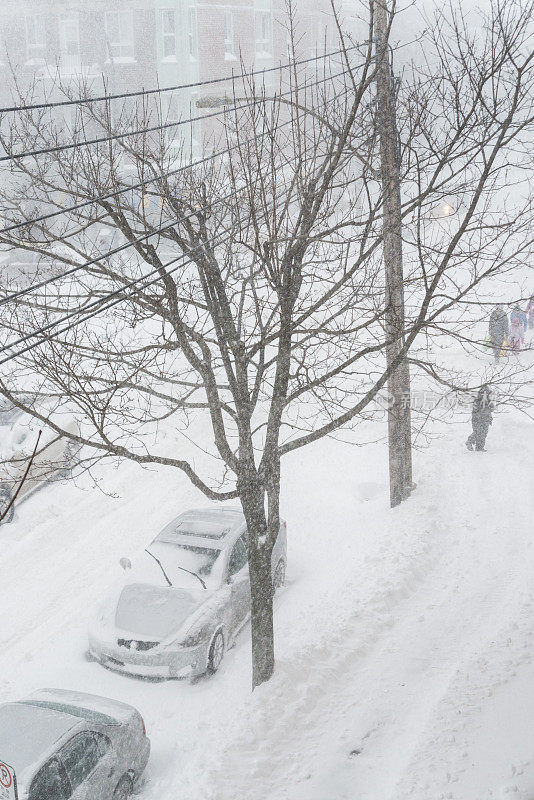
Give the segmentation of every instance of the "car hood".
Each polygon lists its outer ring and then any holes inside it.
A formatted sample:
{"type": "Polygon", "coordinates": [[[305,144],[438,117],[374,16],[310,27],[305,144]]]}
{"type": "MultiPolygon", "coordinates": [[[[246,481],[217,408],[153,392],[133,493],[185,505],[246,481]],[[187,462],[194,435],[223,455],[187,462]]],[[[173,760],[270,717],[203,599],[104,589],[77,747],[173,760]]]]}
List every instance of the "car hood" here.
{"type": "Polygon", "coordinates": [[[200,605],[199,600],[186,590],[176,587],[162,587],[149,584],[133,583],[124,587],[118,599],[115,615],[115,624],[117,628],[135,635],[160,641],[166,638],[179,629],[184,622],[200,605]]]}

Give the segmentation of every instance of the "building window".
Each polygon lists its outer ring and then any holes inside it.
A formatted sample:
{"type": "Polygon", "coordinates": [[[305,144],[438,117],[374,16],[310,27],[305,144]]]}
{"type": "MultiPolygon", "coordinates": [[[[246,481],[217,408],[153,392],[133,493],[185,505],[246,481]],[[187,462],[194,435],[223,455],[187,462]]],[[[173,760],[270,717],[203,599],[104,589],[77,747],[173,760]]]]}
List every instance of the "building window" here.
{"type": "Polygon", "coordinates": [[[27,54],[27,60],[34,63],[45,63],[46,35],[45,30],[44,17],[41,15],[27,15],[25,18],[26,40],[27,54]]]}
{"type": "Polygon", "coordinates": [[[134,55],[133,12],[128,10],[113,12],[106,12],[106,31],[109,56],[109,60],[118,61],[134,61],[134,55]]]}
{"type": "Polygon", "coordinates": [[[163,48],[163,59],[175,60],[177,53],[176,42],[175,9],[162,9],[161,12],[162,34],[163,48]]]}
{"type": "Polygon", "coordinates": [[[226,9],[224,13],[225,37],[224,41],[225,51],[225,57],[231,59],[235,59],[234,27],[234,22],[232,10],[226,9]]]}
{"type": "Polygon", "coordinates": [[[272,36],[271,15],[271,11],[261,11],[256,13],[255,22],[256,36],[255,34],[256,44],[256,54],[269,56],[272,51],[272,36]]]}
{"type": "Polygon", "coordinates": [[[80,71],[79,21],[77,13],[73,12],[59,15],[60,68],[63,74],[73,74],[80,71]]]}
{"type": "Polygon", "coordinates": [[[190,58],[196,59],[198,54],[197,24],[196,8],[191,7],[188,11],[188,30],[189,52],[190,58]]]}

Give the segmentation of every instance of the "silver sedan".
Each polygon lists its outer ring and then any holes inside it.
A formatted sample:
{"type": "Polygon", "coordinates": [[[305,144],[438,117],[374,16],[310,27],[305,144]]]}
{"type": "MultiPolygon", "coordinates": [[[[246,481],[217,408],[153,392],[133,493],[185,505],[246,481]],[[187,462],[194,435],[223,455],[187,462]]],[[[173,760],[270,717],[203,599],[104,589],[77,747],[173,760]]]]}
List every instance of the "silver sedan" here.
{"type": "MultiPolygon", "coordinates": [[[[240,510],[229,508],[195,510],[186,512],[167,525],[146,550],[133,570],[128,558],[121,561],[128,570],[126,579],[108,598],[98,612],[89,632],[89,657],[112,669],[139,676],[171,678],[189,675],[194,677],[217,670],[226,651],[250,616],[250,583],[248,565],[248,535],[244,516],[240,510]]],[[[286,525],[283,521],[272,554],[272,583],[275,590],[284,583],[286,563],[286,525]]]]}
{"type": "Polygon", "coordinates": [[[5,800],[116,800],[127,800],[146,766],[151,751],[142,717],[133,707],[113,700],[82,693],[48,689],[39,691],[23,701],[0,705],[0,799],[5,800]]]}

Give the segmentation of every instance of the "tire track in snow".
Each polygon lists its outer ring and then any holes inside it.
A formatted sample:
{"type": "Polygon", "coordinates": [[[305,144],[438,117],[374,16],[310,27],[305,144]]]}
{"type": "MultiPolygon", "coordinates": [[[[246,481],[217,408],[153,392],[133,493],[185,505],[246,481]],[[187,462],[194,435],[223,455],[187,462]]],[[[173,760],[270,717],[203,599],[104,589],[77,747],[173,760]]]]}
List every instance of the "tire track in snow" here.
{"type": "MultiPolygon", "coordinates": [[[[394,609],[418,589],[443,556],[442,542],[428,528],[413,532],[410,520],[415,511],[410,503],[395,515],[403,518],[404,532],[391,531],[390,540],[381,544],[377,538],[375,554],[364,557],[362,576],[343,589],[356,599],[350,603],[351,611],[339,626],[328,632],[328,637],[308,644],[291,658],[283,658],[283,637],[279,635],[277,672],[268,685],[257,690],[242,710],[243,717],[250,716],[250,724],[245,723],[236,739],[217,757],[217,766],[213,767],[213,756],[217,748],[208,746],[212,766],[206,770],[200,787],[196,784],[182,788],[184,800],[201,796],[209,800],[225,800],[241,794],[249,800],[278,800],[287,796],[293,787],[305,779],[309,765],[298,753],[316,747],[323,735],[315,726],[321,728],[324,723],[322,708],[326,690],[356,670],[381,637],[395,624],[394,609]],[[308,739],[319,738],[315,743],[307,741],[306,729],[311,729],[308,739]],[[304,741],[295,742],[295,731],[300,738],[304,730],[304,741]]],[[[289,591],[285,599],[287,606],[281,624],[285,626],[290,618],[291,599],[289,591]]],[[[193,774],[197,776],[200,770],[193,769],[193,774]]]]}

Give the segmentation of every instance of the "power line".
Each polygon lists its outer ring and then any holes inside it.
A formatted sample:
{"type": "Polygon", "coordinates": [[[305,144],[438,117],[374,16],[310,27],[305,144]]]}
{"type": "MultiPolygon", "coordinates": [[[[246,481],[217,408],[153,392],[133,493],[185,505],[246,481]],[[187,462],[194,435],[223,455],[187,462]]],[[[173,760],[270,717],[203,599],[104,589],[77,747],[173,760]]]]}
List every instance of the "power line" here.
{"type": "Polygon", "coordinates": [[[24,112],[70,106],[79,104],[84,105],[118,99],[125,99],[135,97],[142,97],[187,89],[233,81],[248,77],[265,74],[275,71],[298,66],[324,59],[351,51],[358,45],[353,46],[326,53],[322,55],[296,61],[292,61],[269,68],[264,68],[260,70],[245,71],[238,74],[233,73],[227,76],[207,80],[167,87],[116,94],[74,99],[75,100],[48,102],[0,108],[0,113],[24,112]]]}
{"type": "MultiPolygon", "coordinates": [[[[136,285],[139,281],[147,278],[179,261],[184,261],[184,265],[188,263],[192,263],[192,259],[187,259],[187,255],[183,254],[168,262],[160,268],[156,268],[142,277],[133,280],[101,298],[93,301],[86,306],[72,311],[60,318],[1,348],[0,352],[4,352],[35,337],[40,335],[73,317],[83,314],[86,315],[75,323],[77,325],[106,310],[116,304],[129,298],[121,297],[109,303],[112,298],[116,298],[128,289],[136,285]],[[90,309],[94,309],[91,313],[87,314],[90,309]]],[[[0,365],[32,349],[39,344],[57,337],[62,332],[76,325],[71,325],[61,331],[56,331],[53,335],[45,337],[41,340],[0,361],[0,365]]],[[[138,287],[132,295],[137,293],[152,284],[158,279],[138,287]]],[[[201,248],[207,243],[202,243],[188,251],[192,253],[201,248]]],[[[227,240],[216,242],[213,238],[208,244],[220,244],[227,240]]],[[[176,271],[180,265],[169,271],[169,275],[176,271]]],[[[226,228],[224,234],[232,229],[226,228]]]]}
{"type": "MultiPolygon", "coordinates": [[[[195,210],[186,216],[181,217],[175,220],[170,224],[149,233],[134,241],[128,242],[115,250],[104,255],[106,257],[121,250],[123,250],[151,237],[159,234],[173,227],[178,223],[197,214],[202,211],[208,209],[217,203],[223,202],[236,194],[245,190],[246,186],[243,186],[235,192],[232,192],[200,208],[195,210]]],[[[36,332],[29,333],[6,346],[9,349],[23,343],[38,334],[53,327],[62,321],[77,313],[84,312],[83,308],[70,313],[64,318],[49,324],[44,328],[40,329],[36,332]]],[[[79,269],[84,268],[101,260],[104,257],[99,257],[82,265],[78,265],[75,269],[79,269]]],[[[138,278],[117,291],[122,291],[143,278],[138,278]]],[[[176,259],[162,266],[165,268],[171,264],[175,263],[176,259]]],[[[147,277],[159,270],[157,269],[143,277],[147,277]]],[[[114,292],[110,295],[107,295],[105,299],[113,296],[114,292]]],[[[94,303],[102,302],[102,297],[94,303]]],[[[194,252],[196,248],[193,248],[190,252],[194,252]]],[[[176,257],[181,258],[182,256],[176,257]]]]}
{"type": "MultiPolygon", "coordinates": [[[[29,339],[40,335],[73,317],[83,314],[84,316],[64,328],[29,345],[15,353],[12,353],[0,361],[0,366],[22,355],[40,345],[55,338],[80,324],[126,300],[160,280],[160,273],[161,269],[167,270],[168,266],[181,262],[166,274],[171,275],[180,267],[195,261],[187,256],[208,245],[217,246],[231,239],[232,234],[216,242],[221,235],[233,230],[231,226],[206,242],[201,242],[190,250],[188,254],[183,254],[153,270],[140,278],[135,279],[108,294],[104,297],[93,301],[84,308],[75,310],[22,338],[0,348],[0,353],[7,351],[29,339]],[[145,282],[137,288],[127,297],[118,296],[137,284],[141,280],[145,282]],[[145,280],[158,272],[158,277],[151,280],[145,280]]],[[[283,196],[283,191],[278,197],[283,196]]]]}
{"type": "Polygon", "coordinates": [[[228,109],[225,107],[211,113],[197,116],[171,123],[163,123],[159,125],[147,127],[112,135],[79,142],[74,142],[53,147],[13,154],[0,157],[0,163],[10,161],[17,161],[26,158],[47,154],[51,154],[79,148],[85,146],[105,143],[153,132],[166,130],[217,116],[230,111],[236,111],[245,109],[257,104],[258,100],[255,100],[248,103],[237,106],[233,106],[228,109]]]}
{"type": "MultiPolygon", "coordinates": [[[[69,214],[101,201],[110,200],[130,191],[134,191],[161,180],[165,180],[177,174],[207,162],[219,156],[225,155],[240,145],[236,144],[198,160],[187,164],[163,174],[153,177],[107,194],[96,197],[54,212],[7,226],[0,230],[0,235],[30,225],[34,225],[39,223],[65,214],[69,214]]],[[[259,137],[255,136],[245,142],[244,145],[259,137]]],[[[289,123],[283,123],[280,127],[289,123]]],[[[63,191],[59,189],[56,191],[63,191]]]]}
{"type": "Polygon", "coordinates": [[[152,237],[160,234],[172,228],[183,221],[192,217],[218,203],[230,198],[233,192],[208,205],[200,207],[186,215],[181,216],[175,219],[169,224],[152,231],[132,241],[127,242],[82,264],[78,264],[62,273],[45,280],[12,294],[7,297],[0,300],[0,306],[4,305],[27,294],[71,275],[80,270],[96,264],[101,261],[129,248],[141,243],[152,237]]]}
{"type": "MultiPolygon", "coordinates": [[[[173,122],[156,125],[97,138],[89,140],[85,140],[26,152],[12,154],[0,157],[0,163],[18,161],[30,157],[67,151],[81,147],[121,140],[127,138],[169,129],[215,117],[230,112],[240,111],[253,106],[262,101],[261,97],[246,103],[222,108],[210,113],[173,122]]],[[[344,70],[320,81],[332,80],[345,74],[344,70]]],[[[278,98],[291,94],[293,89],[279,94],[278,98]]],[[[304,84],[311,87],[316,84],[304,84]]],[[[274,95],[273,100],[278,97],[274,95]]]]}
{"type": "MultiPolygon", "coordinates": [[[[175,175],[207,162],[215,158],[226,154],[243,145],[251,142],[260,137],[256,136],[242,143],[236,144],[170,171],[164,174],[149,178],[145,180],[116,191],[90,199],[63,209],[10,225],[0,229],[0,235],[31,225],[37,224],[53,218],[85,208],[95,203],[105,200],[112,199],[130,191],[134,191],[161,180],[165,180],[175,175]]],[[[345,74],[342,72],[314,82],[305,84],[303,88],[309,88],[345,74]]],[[[291,119],[284,123],[280,123],[279,128],[291,123],[291,119]]],[[[284,97],[292,91],[279,94],[279,98],[284,97]]],[[[77,145],[81,146],[86,143],[82,142],[77,145]]]]}
{"type": "MultiPolygon", "coordinates": [[[[55,337],[97,314],[127,299],[129,299],[122,296],[126,290],[139,283],[140,280],[145,280],[144,284],[131,293],[130,297],[160,279],[158,278],[147,283],[145,279],[152,275],[160,272],[161,268],[165,269],[169,266],[177,261],[188,263],[192,263],[191,259],[184,261],[187,255],[181,255],[161,267],[156,268],[146,275],[141,278],[134,279],[127,284],[122,286],[118,289],[102,298],[97,299],[84,308],[75,310],[42,328],[35,331],[11,343],[0,349],[0,352],[5,352],[12,349],[23,342],[40,335],[51,329],[56,327],[74,316],[85,315],[80,319],[63,329],[54,333],[55,337]],[[96,310],[90,312],[91,307],[96,310]],[[118,298],[113,300],[114,296],[118,298]],[[102,305],[107,302],[107,305],[102,305]]],[[[86,267],[93,263],[134,245],[139,242],[170,228],[179,221],[179,219],[166,227],[150,232],[136,241],[127,243],[105,254],[100,255],[97,259],[75,267],[70,272],[86,267]]],[[[1,365],[27,352],[40,344],[51,340],[53,336],[45,336],[44,338],[29,345],[16,353],[12,353],[4,359],[0,361],[1,365]]],[[[304,88],[323,83],[327,80],[345,74],[345,70],[335,75],[311,83],[305,84],[304,88]]],[[[200,243],[198,246],[189,251],[190,253],[201,247],[208,243],[200,243]]],[[[58,279],[63,276],[56,276],[56,278],[43,282],[46,284],[58,279]]],[[[198,213],[198,209],[190,213],[189,217],[198,213]]],[[[178,266],[169,272],[170,275],[179,268],[178,266]]],[[[77,143],[73,146],[81,146],[88,143],[77,143]]],[[[23,291],[25,292],[37,288],[35,286],[23,291]]],[[[8,302],[10,298],[4,298],[3,303],[8,302]]],[[[186,169],[193,165],[188,165],[180,169],[186,169]]],[[[123,191],[129,191],[133,187],[129,187],[123,191]]],[[[204,160],[213,159],[213,155],[204,160]]],[[[68,209],[60,213],[68,213],[68,209]]],[[[242,143],[237,143],[236,146],[242,145],[242,143]]],[[[284,93],[289,95],[292,91],[284,93]]],[[[235,108],[232,110],[239,110],[239,108],[235,108]]],[[[232,229],[228,229],[223,232],[226,232],[232,229]]],[[[211,240],[212,245],[215,240],[211,240]]],[[[292,121],[288,120],[286,124],[292,121]]],[[[253,137],[252,141],[257,138],[253,137]]],[[[184,216],[182,219],[188,218],[184,216]]],[[[227,148],[229,150],[234,148],[227,148]]]]}
{"type": "MultiPolygon", "coordinates": [[[[42,221],[63,214],[72,213],[73,210],[106,200],[159,180],[164,180],[171,176],[211,160],[218,156],[223,155],[266,135],[268,130],[261,134],[250,138],[243,143],[239,142],[230,147],[172,171],[164,175],[158,176],[103,196],[86,201],[82,204],[31,220],[20,223],[4,230],[0,233],[42,221]]],[[[0,307],[10,302],[73,274],[82,269],[86,268],[139,243],[178,224],[181,220],[189,218],[205,208],[204,207],[176,220],[164,228],[160,228],[156,231],[152,231],[136,240],[125,244],[86,262],[75,266],[59,275],[47,279],[12,294],[0,300],[0,307]]],[[[328,77],[304,86],[310,87],[328,81],[328,77]]],[[[293,121],[290,119],[278,126],[278,130],[287,125],[293,121]]],[[[232,195],[227,195],[224,200],[232,195]]],[[[337,73],[336,77],[343,73],[337,73]]]]}
{"type": "MultiPolygon", "coordinates": [[[[149,277],[161,269],[165,269],[178,261],[183,261],[182,267],[189,263],[193,263],[193,259],[187,259],[187,255],[183,254],[148,273],[140,279],[135,279],[102,298],[94,301],[84,308],[75,310],[55,321],[10,344],[0,348],[0,352],[6,352],[16,345],[36,336],[39,336],[54,327],[76,316],[83,314],[83,318],[77,320],[66,327],[29,345],[21,350],[8,356],[0,361],[0,365],[12,360],[42,344],[55,338],[59,335],[129,298],[129,297],[117,297],[125,291],[135,285],[138,281],[149,277]],[[114,296],[116,299],[109,302],[114,296]],[[92,308],[91,312],[87,313],[92,308]]],[[[146,282],[131,293],[130,297],[155,283],[159,278],[146,282]]],[[[217,242],[213,238],[207,243],[216,246],[228,240],[231,236],[217,242]]],[[[194,252],[207,244],[203,242],[188,252],[194,252]]],[[[168,272],[168,276],[172,274],[179,268],[180,264],[168,272]]],[[[224,230],[225,234],[230,228],[224,230]]]]}

